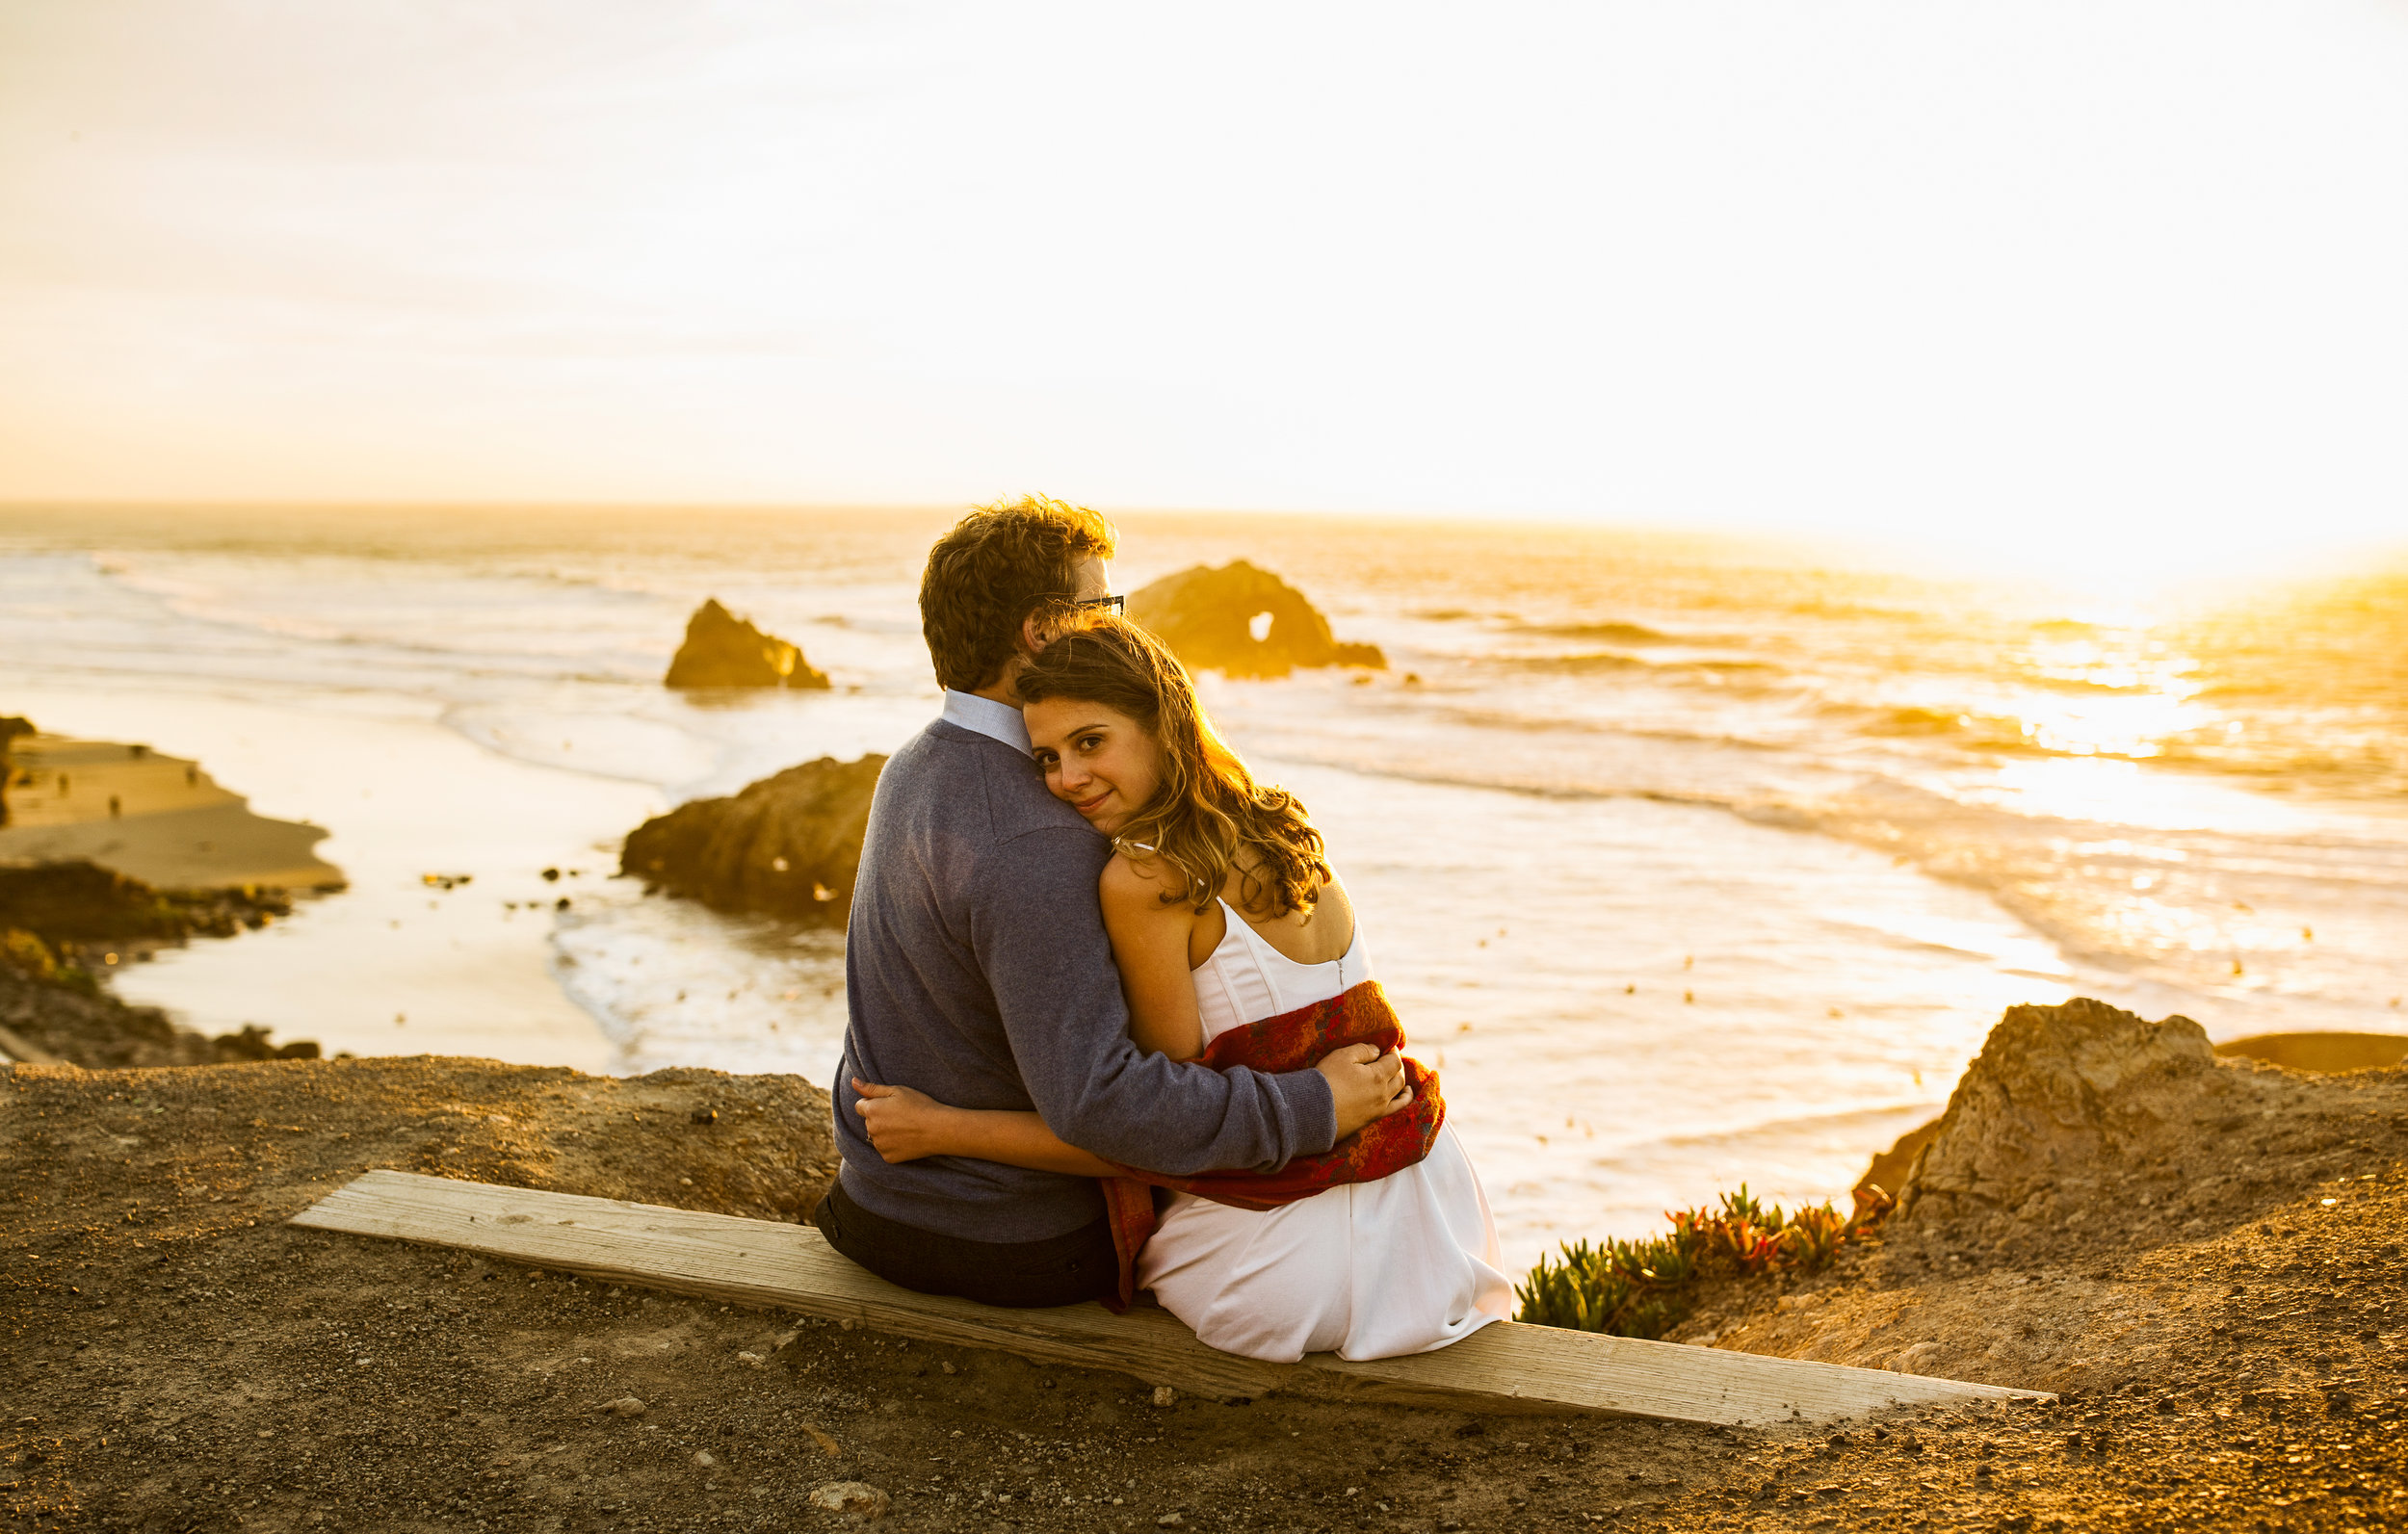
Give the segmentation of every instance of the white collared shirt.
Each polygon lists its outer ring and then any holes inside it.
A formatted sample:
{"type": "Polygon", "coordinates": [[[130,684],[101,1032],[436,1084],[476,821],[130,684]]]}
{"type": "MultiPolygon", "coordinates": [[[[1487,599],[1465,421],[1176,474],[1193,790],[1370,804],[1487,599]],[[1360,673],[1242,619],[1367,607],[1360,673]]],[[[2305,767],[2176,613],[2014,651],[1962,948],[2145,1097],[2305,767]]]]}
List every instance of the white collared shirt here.
{"type": "Polygon", "coordinates": [[[947,689],[941,717],[944,721],[1004,742],[1026,756],[1034,756],[1031,741],[1021,709],[973,693],[947,689]]]}

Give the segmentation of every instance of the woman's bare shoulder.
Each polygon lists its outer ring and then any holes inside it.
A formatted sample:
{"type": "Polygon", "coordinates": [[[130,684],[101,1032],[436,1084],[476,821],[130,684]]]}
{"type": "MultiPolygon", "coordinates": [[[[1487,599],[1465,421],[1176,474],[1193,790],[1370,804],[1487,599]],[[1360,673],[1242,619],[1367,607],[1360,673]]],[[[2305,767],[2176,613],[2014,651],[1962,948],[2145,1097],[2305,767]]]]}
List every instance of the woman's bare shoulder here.
{"type": "Polygon", "coordinates": [[[1116,850],[1099,874],[1099,897],[1107,909],[1150,909],[1163,907],[1161,897],[1169,891],[1165,869],[1154,859],[1140,856],[1133,858],[1128,852],[1116,850]]]}

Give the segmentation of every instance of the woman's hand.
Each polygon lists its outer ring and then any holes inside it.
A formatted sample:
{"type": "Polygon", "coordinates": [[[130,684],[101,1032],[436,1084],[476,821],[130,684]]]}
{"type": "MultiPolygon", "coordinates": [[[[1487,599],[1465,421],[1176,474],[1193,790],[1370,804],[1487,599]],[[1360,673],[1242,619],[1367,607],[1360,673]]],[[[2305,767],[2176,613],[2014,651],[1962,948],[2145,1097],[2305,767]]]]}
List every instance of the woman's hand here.
{"type": "Polygon", "coordinates": [[[958,1112],[914,1089],[868,1082],[853,1078],[851,1084],[860,1100],[853,1105],[873,1145],[887,1163],[901,1163],[935,1155],[954,1154],[954,1148],[945,1133],[958,1112]]]}

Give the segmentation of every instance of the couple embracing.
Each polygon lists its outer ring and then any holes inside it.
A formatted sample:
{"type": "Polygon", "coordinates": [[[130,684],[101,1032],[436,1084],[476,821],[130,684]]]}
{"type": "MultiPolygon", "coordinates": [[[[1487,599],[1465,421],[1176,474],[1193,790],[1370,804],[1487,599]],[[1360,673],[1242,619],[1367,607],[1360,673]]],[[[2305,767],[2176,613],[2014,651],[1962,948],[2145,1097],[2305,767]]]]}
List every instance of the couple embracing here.
{"type": "Polygon", "coordinates": [[[1108,578],[1115,533],[1095,512],[1037,498],[972,512],[931,549],[920,594],[925,632],[945,698],[942,715],[892,757],[877,785],[847,936],[850,1024],[835,1102],[842,1174],[811,1218],[840,1253],[911,1289],[1026,1308],[1152,1294],[1215,1348],[1278,1362],[1323,1350],[1360,1360],[1438,1349],[1510,1312],[1493,1219],[1471,1163],[1444,1120],[1434,1078],[1397,1050],[1403,1038],[1375,982],[1354,912],[1300,803],[1253,776],[1214,731],[1186,672],[1154,638],[1116,616],[1108,578]]]}

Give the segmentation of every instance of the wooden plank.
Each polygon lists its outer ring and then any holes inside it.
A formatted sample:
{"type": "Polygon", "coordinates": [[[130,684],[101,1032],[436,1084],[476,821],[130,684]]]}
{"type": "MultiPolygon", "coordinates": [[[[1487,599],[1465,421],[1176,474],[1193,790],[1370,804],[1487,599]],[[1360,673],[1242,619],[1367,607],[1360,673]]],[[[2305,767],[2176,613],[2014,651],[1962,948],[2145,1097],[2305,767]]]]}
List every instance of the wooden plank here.
{"type": "Polygon", "coordinates": [[[64,1064],[67,1062],[25,1040],[5,1027],[0,1027],[0,1060],[12,1065],[16,1063],[37,1064],[64,1064]]]}
{"type": "Polygon", "coordinates": [[[1153,1308],[1115,1317],[1094,1303],[1037,1312],[999,1309],[954,1297],[919,1294],[880,1280],[832,1250],[815,1229],[641,1204],[512,1188],[389,1171],[374,1170],[294,1217],[295,1225],[458,1248],[615,1282],[853,1322],[892,1334],[1005,1351],[1038,1360],[1132,1373],[1150,1382],[1213,1396],[1251,1396],[1276,1390],[1287,1369],[1206,1348],[1174,1317],[1153,1308]]]}
{"type": "Polygon", "coordinates": [[[1895,1405],[2039,1397],[2035,1391],[1510,1323],[1497,1323],[1440,1352],[1359,1363],[1317,1353],[1298,1365],[1268,1364],[1212,1350],[1166,1312],[1145,1307],[1116,1317],[1096,1304],[1037,1311],[1007,1310],[910,1291],[877,1279],[833,1251],[812,1228],[644,1205],[375,1170],[295,1216],[294,1225],[458,1248],[624,1284],[851,1321],[889,1334],[1014,1353],[1034,1360],[1112,1370],[1216,1398],[1262,1395],[1277,1390],[1472,1411],[1599,1413],[1735,1425],[1846,1419],[1895,1405]]]}

